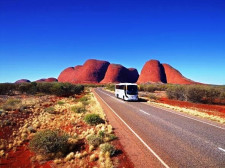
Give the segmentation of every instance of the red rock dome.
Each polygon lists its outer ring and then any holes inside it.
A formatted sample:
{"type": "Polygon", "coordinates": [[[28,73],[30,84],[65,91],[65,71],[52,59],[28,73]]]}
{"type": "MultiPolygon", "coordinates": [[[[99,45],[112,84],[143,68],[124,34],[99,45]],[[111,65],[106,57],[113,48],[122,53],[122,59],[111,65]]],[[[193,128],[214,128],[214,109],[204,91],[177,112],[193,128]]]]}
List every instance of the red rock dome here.
{"type": "Polygon", "coordinates": [[[75,81],[77,81],[80,74],[79,71],[82,67],[81,65],[77,65],[79,66],[71,67],[67,68],[61,72],[58,78],[58,81],[61,82],[68,82],[75,83],[75,81]]]}
{"type": "Polygon", "coordinates": [[[47,82],[55,82],[59,81],[55,78],[51,77],[49,78],[48,78],[44,81],[47,82]]]}
{"type": "Polygon", "coordinates": [[[70,67],[61,72],[58,78],[58,81],[61,82],[80,83],[99,83],[104,77],[107,69],[109,65],[109,63],[110,62],[91,59],[85,62],[83,66],[70,67]]]}
{"type": "Polygon", "coordinates": [[[166,83],[166,79],[165,72],[163,67],[158,60],[149,60],[151,61],[147,61],[144,66],[142,70],[137,83],[166,83]]]}
{"type": "Polygon", "coordinates": [[[166,76],[167,82],[167,83],[176,84],[201,84],[199,83],[198,83],[186,78],[177,70],[171,66],[167,64],[162,64],[164,68],[166,76]]]}
{"type": "Polygon", "coordinates": [[[128,76],[127,74],[128,82],[132,83],[136,83],[139,77],[139,73],[138,73],[137,69],[133,68],[129,68],[128,71],[128,76]]]}
{"type": "Polygon", "coordinates": [[[19,80],[18,80],[14,83],[27,83],[32,82],[30,80],[26,79],[21,79],[19,80]]]}

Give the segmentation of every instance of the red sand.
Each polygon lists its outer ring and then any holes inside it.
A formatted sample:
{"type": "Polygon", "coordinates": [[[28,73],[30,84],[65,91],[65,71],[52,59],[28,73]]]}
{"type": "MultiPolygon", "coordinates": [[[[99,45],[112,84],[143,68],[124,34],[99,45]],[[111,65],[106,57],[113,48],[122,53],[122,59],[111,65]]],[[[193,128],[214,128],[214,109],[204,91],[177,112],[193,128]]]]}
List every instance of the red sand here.
{"type": "Polygon", "coordinates": [[[220,117],[225,117],[225,106],[221,105],[216,105],[202,104],[187,102],[175,100],[173,100],[166,98],[162,98],[158,100],[159,103],[163,103],[171,105],[176,106],[187,108],[197,109],[202,110],[211,115],[222,116],[220,117]]]}

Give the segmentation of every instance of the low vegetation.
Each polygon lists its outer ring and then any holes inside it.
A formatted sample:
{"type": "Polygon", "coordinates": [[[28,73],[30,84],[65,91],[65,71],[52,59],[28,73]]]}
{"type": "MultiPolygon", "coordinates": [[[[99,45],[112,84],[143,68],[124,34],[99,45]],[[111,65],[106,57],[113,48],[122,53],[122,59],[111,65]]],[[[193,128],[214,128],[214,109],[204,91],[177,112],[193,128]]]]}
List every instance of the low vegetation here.
{"type": "MultiPolygon", "coordinates": [[[[30,162],[31,166],[37,166],[40,164],[44,163],[43,167],[50,165],[56,167],[114,167],[118,165],[118,159],[121,158],[112,157],[117,149],[111,144],[116,144],[117,141],[113,141],[118,138],[113,133],[113,127],[107,123],[103,110],[94,95],[88,91],[90,89],[86,89],[81,94],[69,97],[59,97],[51,94],[39,96],[39,94],[32,95],[30,94],[11,96],[4,96],[0,97],[0,133],[4,132],[10,134],[10,137],[6,136],[4,148],[0,149],[2,158],[11,162],[11,159],[16,156],[18,151],[21,156],[17,162],[19,162],[21,158],[24,162],[30,162]],[[27,149],[33,151],[30,159],[22,153],[27,153],[27,149]],[[17,148],[22,146],[28,146],[28,148],[20,148],[20,152],[17,148]],[[29,111],[29,113],[22,113],[22,111],[26,112],[29,111]],[[10,127],[12,129],[9,133],[10,127]]],[[[31,84],[31,90],[37,90],[33,88],[33,86],[38,86],[38,91],[42,85],[38,84],[31,84]]],[[[46,84],[46,88],[51,88],[52,84],[46,84]]],[[[44,87],[43,87],[41,91],[46,92],[44,87]]],[[[125,154],[122,154],[124,159],[125,154]]],[[[1,157],[0,162],[2,163],[1,157]]]]}
{"type": "Polygon", "coordinates": [[[68,83],[50,83],[44,82],[40,83],[33,82],[29,83],[16,84],[10,83],[1,83],[0,86],[0,95],[13,95],[17,92],[24,94],[28,94],[32,95],[40,93],[65,97],[71,96],[75,94],[79,94],[84,91],[84,86],[82,85],[75,85],[68,83]]]}
{"type": "MultiPolygon", "coordinates": [[[[203,85],[185,85],[165,84],[146,84],[144,85],[139,85],[139,91],[149,92],[153,93],[156,91],[165,91],[169,99],[172,99],[184,101],[188,101],[196,103],[215,104],[225,104],[225,87],[223,86],[203,85]]],[[[150,98],[155,99],[155,97],[151,95],[150,94],[150,98]]]]}
{"type": "Polygon", "coordinates": [[[44,131],[37,132],[32,139],[29,144],[30,149],[36,153],[43,155],[48,159],[51,157],[60,156],[64,155],[69,152],[68,151],[69,146],[68,141],[69,136],[65,134],[65,133],[58,130],[42,130],[44,131]]]}
{"type": "Polygon", "coordinates": [[[104,123],[104,120],[97,114],[87,114],[84,118],[85,122],[91,125],[95,125],[99,124],[104,123]]]}
{"type": "Polygon", "coordinates": [[[109,156],[113,156],[114,155],[116,151],[115,147],[111,144],[107,143],[103,143],[105,144],[100,145],[100,148],[103,153],[109,152],[108,153],[111,155],[109,156]]]}

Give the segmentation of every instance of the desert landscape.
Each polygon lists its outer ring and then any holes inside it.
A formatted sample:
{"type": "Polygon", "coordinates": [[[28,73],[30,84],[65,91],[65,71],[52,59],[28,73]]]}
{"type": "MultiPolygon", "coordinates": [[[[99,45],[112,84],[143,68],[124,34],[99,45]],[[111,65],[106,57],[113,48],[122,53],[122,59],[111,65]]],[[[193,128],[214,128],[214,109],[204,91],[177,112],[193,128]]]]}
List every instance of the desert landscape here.
{"type": "Polygon", "coordinates": [[[225,56],[225,0],[219,0],[145,0],[141,1],[135,0],[63,0],[0,0],[0,152],[0,168],[212,168],[225,168],[225,56]]]}
{"type": "Polygon", "coordinates": [[[104,102],[99,103],[99,94],[95,88],[102,88],[107,92],[114,93],[115,89],[115,84],[121,82],[138,82],[139,99],[144,101],[152,107],[171,109],[175,111],[224,124],[225,122],[225,87],[208,85],[196,82],[186,78],[177,70],[166,64],[162,64],[158,61],[154,60],[147,61],[139,75],[136,69],[132,68],[127,69],[121,65],[111,64],[105,61],[95,60],[87,60],[83,66],[77,66],[80,68],[68,68],[61,72],[58,78],[51,78],[39,80],[32,82],[26,79],[19,80],[14,83],[4,83],[0,84],[0,88],[1,96],[0,101],[1,123],[0,140],[1,138],[0,151],[1,156],[0,161],[1,167],[90,167],[136,167],[141,164],[134,160],[127,146],[127,142],[124,144],[120,134],[121,127],[114,123],[117,128],[115,135],[114,128],[110,123],[113,117],[108,114],[107,118],[104,108],[104,102]]]}

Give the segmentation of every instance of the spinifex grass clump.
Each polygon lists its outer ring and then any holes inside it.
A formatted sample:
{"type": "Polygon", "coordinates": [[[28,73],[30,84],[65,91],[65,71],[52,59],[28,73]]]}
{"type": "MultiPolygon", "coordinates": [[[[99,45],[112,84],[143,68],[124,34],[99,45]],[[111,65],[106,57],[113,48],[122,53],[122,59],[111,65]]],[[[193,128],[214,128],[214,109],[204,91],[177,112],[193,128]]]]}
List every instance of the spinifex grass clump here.
{"type": "Polygon", "coordinates": [[[97,114],[87,114],[84,118],[85,122],[91,125],[96,125],[102,123],[104,123],[104,120],[97,114]]]}
{"type": "Polygon", "coordinates": [[[52,106],[48,107],[45,109],[46,112],[52,114],[56,114],[57,113],[54,107],[52,106]]]}
{"type": "Polygon", "coordinates": [[[44,155],[45,157],[49,158],[50,156],[53,157],[57,155],[63,155],[69,152],[67,151],[69,147],[68,140],[69,136],[62,132],[57,130],[45,130],[37,133],[36,133],[30,142],[29,146],[31,150],[38,154],[44,155]]]}
{"type": "Polygon", "coordinates": [[[83,106],[75,106],[71,107],[71,110],[76,113],[85,113],[86,112],[86,108],[83,106]]]}
{"type": "Polygon", "coordinates": [[[7,111],[19,109],[21,105],[21,100],[17,99],[8,99],[4,105],[3,104],[2,108],[7,111]]]}
{"type": "Polygon", "coordinates": [[[100,136],[94,135],[89,135],[87,138],[88,143],[89,145],[93,145],[95,147],[99,146],[102,142],[103,144],[103,140],[100,136]]]}
{"type": "Polygon", "coordinates": [[[105,144],[101,144],[100,147],[101,151],[104,153],[109,152],[111,157],[112,156],[115,154],[116,150],[114,146],[108,143],[103,143],[105,144]]]}

